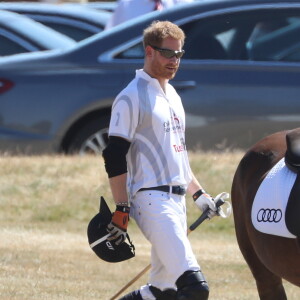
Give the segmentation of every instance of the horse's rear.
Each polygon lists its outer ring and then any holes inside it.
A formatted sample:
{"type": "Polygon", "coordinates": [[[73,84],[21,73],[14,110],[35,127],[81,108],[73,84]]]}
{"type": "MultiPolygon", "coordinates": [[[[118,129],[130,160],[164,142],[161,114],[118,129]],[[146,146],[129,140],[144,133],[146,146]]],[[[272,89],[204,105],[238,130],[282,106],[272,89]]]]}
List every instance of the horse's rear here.
{"type": "Polygon", "coordinates": [[[233,180],[232,189],[232,202],[234,217],[237,240],[241,251],[255,278],[260,299],[267,300],[280,300],[287,299],[282,282],[282,278],[296,285],[300,286],[300,248],[297,239],[291,239],[263,233],[256,230],[252,224],[251,217],[251,211],[254,198],[260,184],[268,172],[280,159],[284,157],[286,150],[286,136],[287,130],[283,132],[279,132],[267,137],[256,144],[245,154],[238,167],[233,180]]]}

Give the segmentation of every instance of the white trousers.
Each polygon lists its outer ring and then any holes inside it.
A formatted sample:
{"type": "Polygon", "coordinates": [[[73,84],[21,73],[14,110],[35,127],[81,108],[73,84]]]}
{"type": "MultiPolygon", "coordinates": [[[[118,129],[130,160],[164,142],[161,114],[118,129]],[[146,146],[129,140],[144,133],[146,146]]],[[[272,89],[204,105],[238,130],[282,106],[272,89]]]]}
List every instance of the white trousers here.
{"type": "MultiPolygon", "coordinates": [[[[169,288],[177,289],[175,283],[179,276],[183,274],[186,270],[191,270],[195,271],[201,269],[192,251],[191,245],[187,237],[187,225],[185,197],[169,193],[151,190],[138,192],[131,201],[131,217],[134,219],[144,235],[151,244],[151,268],[149,280],[150,284],[162,290],[169,288]]],[[[143,288],[141,291],[143,299],[147,299],[143,294],[143,288]]]]}

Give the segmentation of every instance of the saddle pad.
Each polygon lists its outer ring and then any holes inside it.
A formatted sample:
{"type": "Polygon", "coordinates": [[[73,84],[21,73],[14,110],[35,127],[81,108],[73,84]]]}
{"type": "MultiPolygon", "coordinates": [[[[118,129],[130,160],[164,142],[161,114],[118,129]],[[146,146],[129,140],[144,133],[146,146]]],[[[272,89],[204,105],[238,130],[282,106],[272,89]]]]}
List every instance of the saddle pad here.
{"type": "Polygon", "coordinates": [[[290,238],[297,238],[287,228],[285,218],[286,208],[290,193],[296,179],[297,174],[289,170],[286,166],[283,158],[273,167],[262,182],[257,192],[253,203],[251,215],[253,226],[259,231],[268,234],[270,234],[290,238]]]}

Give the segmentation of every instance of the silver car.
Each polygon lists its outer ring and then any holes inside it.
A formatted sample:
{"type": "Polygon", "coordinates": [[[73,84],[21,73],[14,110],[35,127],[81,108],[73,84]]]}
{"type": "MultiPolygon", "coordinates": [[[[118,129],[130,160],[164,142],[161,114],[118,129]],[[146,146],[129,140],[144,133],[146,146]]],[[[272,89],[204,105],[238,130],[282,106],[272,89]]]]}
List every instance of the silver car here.
{"type": "Polygon", "coordinates": [[[33,2],[0,2],[0,9],[15,12],[29,17],[34,20],[43,24],[77,41],[84,39],[103,30],[107,22],[111,15],[111,13],[107,11],[102,11],[90,8],[87,6],[81,5],[61,4],[57,4],[33,2]]]}
{"type": "Polygon", "coordinates": [[[74,40],[31,19],[16,13],[0,10],[0,56],[12,55],[15,54],[36,51],[49,50],[63,48],[67,48],[75,44],[74,40]]]}
{"type": "Polygon", "coordinates": [[[116,96],[134,77],[136,69],[142,68],[143,62],[142,31],[154,20],[170,20],[180,25],[187,35],[185,46],[186,53],[182,59],[180,69],[172,83],[181,96],[186,112],[186,118],[187,149],[216,150],[221,149],[246,148],[263,136],[276,131],[300,126],[300,41],[300,1],[258,0],[215,0],[213,1],[198,1],[161,12],[154,12],[127,22],[82,41],[71,49],[45,54],[27,54],[0,60],[0,151],[37,153],[78,152],[101,152],[107,141],[107,127],[109,122],[111,105],[116,96]]]}

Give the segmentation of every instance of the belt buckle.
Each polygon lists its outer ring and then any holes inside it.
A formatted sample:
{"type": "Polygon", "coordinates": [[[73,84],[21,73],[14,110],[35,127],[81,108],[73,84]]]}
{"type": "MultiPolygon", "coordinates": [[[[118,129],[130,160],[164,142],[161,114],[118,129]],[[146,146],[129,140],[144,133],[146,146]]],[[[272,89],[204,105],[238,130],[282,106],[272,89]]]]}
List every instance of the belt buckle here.
{"type": "Polygon", "coordinates": [[[185,189],[181,186],[173,186],[173,192],[174,194],[183,195],[185,194],[185,189]]]}
{"type": "Polygon", "coordinates": [[[185,195],[186,191],[184,187],[180,186],[179,187],[180,195],[183,195],[181,196],[185,195]]]}

